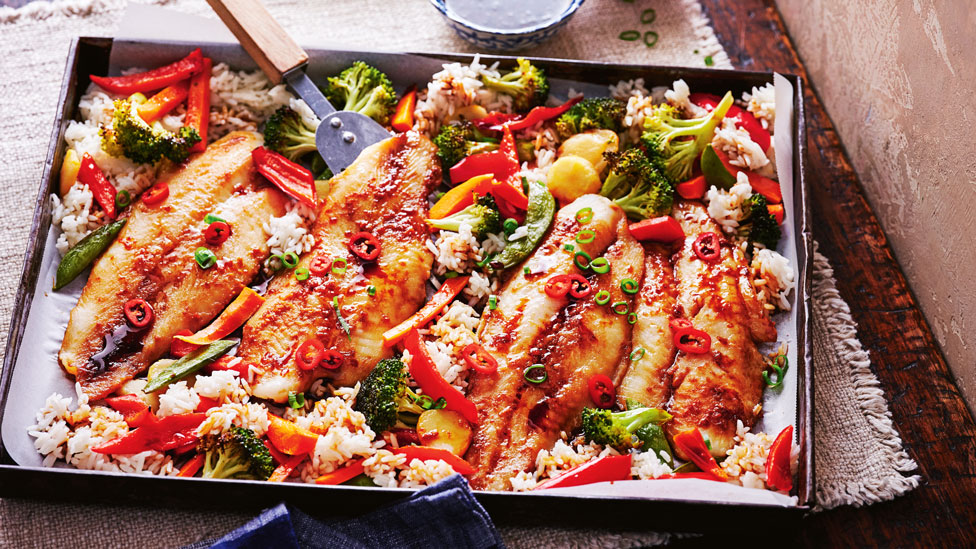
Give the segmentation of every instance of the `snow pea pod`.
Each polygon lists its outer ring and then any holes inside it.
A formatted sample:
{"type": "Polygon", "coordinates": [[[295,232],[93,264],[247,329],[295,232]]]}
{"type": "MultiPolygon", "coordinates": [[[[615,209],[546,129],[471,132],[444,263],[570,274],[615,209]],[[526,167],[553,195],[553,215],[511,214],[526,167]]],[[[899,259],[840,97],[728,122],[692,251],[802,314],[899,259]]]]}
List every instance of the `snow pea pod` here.
{"type": "Polygon", "coordinates": [[[505,268],[510,267],[522,261],[538,246],[553,220],[556,208],[555,200],[544,184],[536,182],[528,185],[528,205],[525,224],[528,232],[526,236],[518,240],[508,242],[506,246],[492,263],[500,263],[505,268]]]}
{"type": "Polygon", "coordinates": [[[663,430],[661,426],[653,423],[649,423],[638,429],[635,434],[642,443],[641,450],[652,452],[661,460],[670,467],[673,467],[673,455],[663,430]]]}
{"type": "Polygon", "coordinates": [[[80,241],[65,254],[58,266],[53,290],[58,290],[70,283],[88,267],[114,240],[125,224],[126,219],[121,219],[96,229],[80,241]]]}
{"type": "Polygon", "coordinates": [[[164,368],[149,380],[144,390],[146,393],[153,392],[200,369],[223,355],[239,342],[235,340],[218,340],[183,357],[164,368]]]}

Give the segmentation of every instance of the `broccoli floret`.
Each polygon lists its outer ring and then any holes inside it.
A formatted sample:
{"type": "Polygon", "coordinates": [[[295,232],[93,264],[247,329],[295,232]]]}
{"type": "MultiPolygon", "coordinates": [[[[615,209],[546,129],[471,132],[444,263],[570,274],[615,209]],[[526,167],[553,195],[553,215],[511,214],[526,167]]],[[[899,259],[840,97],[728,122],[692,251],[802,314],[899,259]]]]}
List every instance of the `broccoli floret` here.
{"type": "Polygon", "coordinates": [[[766,198],[762,194],[755,193],[742,205],[746,213],[746,217],[740,223],[738,234],[747,238],[752,242],[761,244],[767,248],[775,250],[777,244],[781,236],[781,230],[774,216],[768,211],[766,198]]]}
{"type": "Polygon", "coordinates": [[[302,116],[296,111],[287,106],[281,106],[269,117],[265,125],[264,132],[265,147],[281,154],[291,160],[296,161],[308,153],[317,152],[315,141],[316,128],[308,124],[302,116]]]}
{"type": "Polygon", "coordinates": [[[473,235],[479,240],[483,239],[490,233],[497,233],[501,228],[501,215],[494,199],[489,193],[484,196],[478,198],[476,202],[460,211],[441,219],[427,219],[428,224],[434,228],[457,232],[463,222],[471,226],[473,235]]]}
{"type": "Polygon", "coordinates": [[[398,359],[386,359],[379,362],[362,383],[353,408],[364,414],[367,423],[374,432],[381,433],[391,429],[400,421],[407,424],[425,410],[417,404],[418,396],[407,386],[407,374],[403,362],[398,359]]]}
{"type": "Polygon", "coordinates": [[[611,199],[626,212],[629,218],[638,220],[665,215],[671,210],[674,190],[669,178],[664,174],[663,167],[657,159],[650,158],[637,147],[621,152],[609,152],[605,154],[610,170],[603,184],[600,194],[611,199]]]}
{"type": "Polygon", "coordinates": [[[626,110],[625,104],[616,99],[608,97],[602,98],[588,98],[575,105],[557,119],[555,126],[558,133],[563,138],[592,129],[608,129],[619,132],[626,110]]]}
{"type": "Polygon", "coordinates": [[[635,437],[636,432],[645,425],[662,423],[671,419],[671,415],[660,409],[642,407],[614,413],[605,409],[583,408],[582,417],[583,434],[587,440],[622,450],[640,446],[643,442],[635,437]]]}
{"type": "Polygon", "coordinates": [[[437,156],[441,159],[442,167],[445,172],[465,157],[469,155],[495,150],[499,147],[498,140],[481,134],[470,121],[457,124],[450,124],[442,126],[439,133],[433,141],[438,148],[437,156]]]}
{"type": "Polygon", "coordinates": [[[396,106],[397,98],[392,83],[386,74],[375,68],[361,61],[356,61],[352,66],[344,70],[337,76],[328,78],[327,84],[322,91],[330,102],[339,109],[358,112],[372,118],[381,124],[387,123],[396,106]]]}
{"type": "Polygon", "coordinates": [[[177,163],[186,159],[192,147],[200,141],[201,137],[195,129],[185,126],[174,132],[167,131],[158,121],[151,125],[145,122],[138,113],[138,107],[147,100],[143,94],[134,94],[125,100],[116,100],[112,126],[101,128],[102,146],[107,153],[117,156],[124,156],[137,163],[155,163],[165,158],[177,163]]]}
{"type": "Polygon", "coordinates": [[[206,454],[202,474],[203,478],[267,480],[275,469],[270,452],[252,430],[236,426],[218,435],[214,434],[203,436],[198,444],[198,451],[206,454]]]}
{"type": "Polygon", "coordinates": [[[645,118],[644,129],[641,139],[642,144],[650,154],[659,154],[664,162],[667,175],[674,181],[683,181],[688,179],[693,169],[695,160],[699,158],[704,147],[710,143],[714,135],[714,131],[732,105],[733,101],[731,93],[727,93],[712,112],[701,118],[681,119],[674,107],[666,104],[655,107],[650,115],[645,118]]]}
{"type": "Polygon", "coordinates": [[[524,58],[517,58],[517,69],[498,78],[486,76],[482,78],[484,85],[488,88],[513,97],[513,108],[518,111],[525,111],[544,104],[548,97],[549,85],[545,72],[524,58]]]}

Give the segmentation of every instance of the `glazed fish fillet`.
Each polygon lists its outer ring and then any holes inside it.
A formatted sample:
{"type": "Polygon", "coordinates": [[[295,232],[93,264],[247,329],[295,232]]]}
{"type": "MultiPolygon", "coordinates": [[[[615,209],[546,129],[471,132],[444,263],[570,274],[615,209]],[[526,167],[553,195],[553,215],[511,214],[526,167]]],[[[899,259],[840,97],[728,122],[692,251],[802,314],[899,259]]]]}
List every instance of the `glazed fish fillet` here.
{"type": "Polygon", "coordinates": [[[671,393],[670,380],[667,374],[675,359],[675,348],[670,321],[674,318],[677,290],[671,260],[670,250],[659,244],[646,244],[645,248],[644,277],[635,300],[635,311],[638,321],[633,325],[632,342],[629,355],[625,359],[626,373],[618,385],[618,396],[633,400],[650,407],[665,408],[671,393]]]}
{"type": "Polygon", "coordinates": [[[675,262],[675,275],[678,281],[678,309],[681,316],[711,336],[710,352],[700,354],[690,354],[679,351],[672,370],[673,394],[670,409],[674,419],[666,424],[670,434],[697,427],[710,439],[712,456],[721,457],[732,447],[738,420],[751,427],[756,421],[762,397],[764,362],[756,343],[776,340],[776,330],[756,295],[750,279],[747,262],[742,251],[723,240],[720,259],[713,263],[700,260],[691,246],[699,235],[706,232],[722,233],[717,224],[709,217],[703,205],[697,202],[683,202],[676,205],[673,213],[687,236],[675,262]]]}
{"type": "Polygon", "coordinates": [[[562,245],[572,243],[595,258],[602,256],[610,261],[611,271],[597,276],[590,271],[588,277],[594,293],[605,290],[611,294],[611,303],[624,302],[630,308],[632,299],[619,288],[625,278],[641,279],[643,270],[643,250],[629,234],[624,213],[602,196],[587,195],[562,208],[557,214],[553,228],[542,244],[523,266],[545,266],[545,272],[526,275],[521,265],[513,269],[514,274],[501,290],[497,309],[485,315],[479,334],[480,342],[499,362],[498,372],[491,375],[478,374],[471,383],[467,397],[477,406],[481,419],[466,458],[478,471],[469,479],[473,488],[510,491],[512,478],[521,471],[532,469],[539,450],[551,448],[562,432],[574,428],[583,406],[593,406],[588,390],[588,379],[594,375],[605,374],[613,378],[629,340],[631,331],[625,315],[613,313],[609,305],[598,306],[592,298],[578,300],[548,297],[543,289],[551,276],[582,272],[573,265],[573,254],[564,250],[562,245]],[[534,364],[544,365],[547,379],[538,385],[528,382],[522,373],[534,364]],[[583,227],[575,220],[576,213],[583,207],[593,208],[593,220],[583,227]],[[576,234],[584,228],[595,231],[596,238],[588,244],[575,243],[576,234]]]}
{"type": "Polygon", "coordinates": [[[60,364],[75,377],[91,400],[103,398],[140,373],[168,350],[173,334],[184,328],[196,330],[205,326],[252,280],[268,253],[262,225],[271,215],[284,215],[287,199],[275,189],[258,187],[264,183],[252,168],[251,150],[262,143],[260,135],[248,132],[235,132],[209,146],[207,150],[167,178],[170,194],[164,202],[151,207],[137,201],[120,235],[94,265],[77,305],[72,311],[59,355],[60,364]],[[145,299],[154,309],[155,319],[147,330],[131,331],[127,326],[123,313],[124,303],[135,298],[145,299]],[[205,216],[212,212],[231,221],[232,235],[219,246],[208,246],[204,242],[205,216]],[[194,249],[206,245],[221,259],[214,267],[203,271],[195,262],[194,249]]]}
{"type": "Polygon", "coordinates": [[[299,281],[290,270],[271,281],[264,304],[246,325],[238,355],[264,370],[251,386],[254,396],[284,402],[290,391],[305,392],[316,379],[327,378],[335,385],[351,385],[365,377],[379,360],[391,356],[393,350],[383,346],[382,333],[411,316],[425,301],[425,287],[434,257],[425,245],[428,238],[427,197],[441,177],[435,146],[426,138],[412,132],[392,137],[366,149],[353,164],[331,181],[331,191],[311,231],[315,242],[313,249],[303,256],[298,266],[308,268],[315,257],[344,258],[349,262],[345,272],[299,281]],[[300,370],[294,356],[301,343],[315,337],[327,348],[340,352],[345,358],[339,369],[300,370]],[[351,236],[360,231],[370,232],[380,243],[381,251],[376,261],[365,263],[350,252],[347,245],[351,236]],[[350,331],[347,336],[333,305],[334,299],[350,331]],[[375,286],[375,296],[367,295],[368,286],[375,286]]]}

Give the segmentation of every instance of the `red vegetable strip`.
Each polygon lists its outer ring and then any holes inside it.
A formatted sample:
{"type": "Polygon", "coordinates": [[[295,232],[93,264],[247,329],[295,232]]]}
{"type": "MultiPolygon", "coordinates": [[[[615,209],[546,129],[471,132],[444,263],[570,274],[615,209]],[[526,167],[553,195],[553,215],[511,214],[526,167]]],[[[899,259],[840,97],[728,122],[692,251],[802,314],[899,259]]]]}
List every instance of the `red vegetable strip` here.
{"type": "Polygon", "coordinates": [[[205,454],[198,453],[185,464],[180,470],[177,476],[182,477],[193,477],[203,467],[205,459],[205,454]]]}
{"type": "Polygon", "coordinates": [[[739,171],[746,174],[753,190],[764,196],[769,204],[777,204],[782,203],[782,192],[778,182],[748,170],[732,165],[726,153],[717,149],[713,149],[715,153],[730,174],[735,177],[739,171]]]}
{"type": "Polygon", "coordinates": [[[559,116],[581,101],[584,97],[580,95],[569,100],[557,107],[535,107],[526,115],[520,119],[510,120],[488,128],[499,132],[505,129],[516,131],[529,128],[542,121],[551,119],[559,116]]]}
{"type": "Polygon", "coordinates": [[[697,479],[722,482],[713,475],[709,473],[699,472],[686,472],[682,473],[673,473],[654,478],[653,480],[678,479],[697,479]]]}
{"type": "Polygon", "coordinates": [[[685,235],[680,225],[675,219],[670,216],[662,216],[655,218],[647,219],[639,222],[630,224],[628,228],[631,235],[636,239],[640,241],[650,241],[668,243],[684,239],[685,235]]]}
{"type": "Polygon", "coordinates": [[[689,354],[702,354],[706,353],[710,350],[711,340],[711,336],[704,331],[693,327],[683,327],[674,331],[673,337],[673,341],[675,345],[679,350],[689,354]]]}
{"type": "Polygon", "coordinates": [[[91,81],[107,91],[122,95],[130,95],[137,92],[146,92],[160,89],[186,79],[203,70],[204,62],[201,50],[197,48],[186,57],[171,64],[141,73],[115,77],[109,77],[90,75],[91,81]]]}
{"type": "Polygon", "coordinates": [[[77,175],[77,180],[83,184],[88,186],[95,200],[104,211],[108,219],[113,219],[117,216],[115,198],[117,193],[114,187],[107,179],[102,171],[97,165],[89,153],[84,153],[80,168],[77,175]]]}
{"type": "Polygon", "coordinates": [[[698,429],[693,428],[689,430],[678,433],[673,438],[673,442],[676,448],[704,472],[709,473],[717,479],[725,482],[728,478],[724,470],[719,466],[707,447],[701,434],[698,429]]]}
{"type": "Polygon", "coordinates": [[[306,455],[289,456],[280,452],[268,440],[263,441],[265,446],[269,451],[273,458],[279,465],[268,479],[269,482],[282,482],[286,480],[294,470],[306,457],[306,455]]]}
{"type": "Polygon", "coordinates": [[[138,113],[143,120],[150,124],[166,115],[175,108],[187,98],[189,89],[189,80],[175,83],[165,88],[154,95],[137,107],[138,113]]]}
{"type": "Polygon", "coordinates": [[[767,204],[767,209],[772,216],[776,219],[777,223],[781,225],[783,223],[785,216],[785,212],[783,204],[767,204]]]}
{"type": "Polygon", "coordinates": [[[316,484],[327,485],[337,485],[350,480],[359,475],[364,473],[363,459],[359,459],[341,468],[329,473],[324,474],[316,479],[316,484]]]}
{"type": "Polygon", "coordinates": [[[146,423],[152,414],[149,405],[137,395],[131,394],[123,396],[106,398],[106,403],[113,409],[121,413],[130,428],[136,428],[146,423]]]}
{"type": "Polygon", "coordinates": [[[569,487],[602,482],[627,480],[631,478],[632,456],[629,454],[616,456],[604,456],[589,461],[570,469],[557,477],[548,480],[536,486],[536,490],[543,489],[569,487]]]}
{"type": "Polygon", "coordinates": [[[93,447],[94,452],[106,454],[134,454],[149,450],[166,451],[187,446],[197,440],[195,431],[207,416],[202,413],[190,413],[156,418],[154,415],[152,420],[121,437],[93,447]]]}
{"type": "Polygon", "coordinates": [[[210,81],[212,69],[212,60],[204,57],[202,70],[191,78],[188,93],[186,114],[184,119],[185,125],[197,130],[201,140],[191,148],[191,152],[201,152],[206,149],[209,124],[210,102],[210,81]]]}
{"type": "Polygon", "coordinates": [[[706,181],[704,175],[700,175],[689,180],[676,185],[676,192],[683,198],[693,200],[701,199],[704,195],[706,191],[706,181]]]}
{"type": "MultiPolygon", "coordinates": [[[[771,143],[771,137],[768,130],[764,129],[756,117],[750,112],[736,105],[732,105],[726,113],[725,118],[729,118],[735,120],[735,125],[740,128],[746,130],[749,134],[751,139],[761,147],[763,151],[767,151],[771,143]]],[[[690,102],[711,112],[717,104],[721,102],[721,98],[717,95],[702,93],[694,93],[689,95],[690,102]]]]}
{"type": "Polygon", "coordinates": [[[252,157],[257,171],[283,192],[313,208],[317,206],[316,188],[313,175],[309,170],[277,153],[258,146],[252,152],[252,157]]]}
{"type": "Polygon", "coordinates": [[[396,130],[402,132],[408,131],[412,128],[414,119],[414,111],[416,106],[417,94],[415,85],[411,85],[399,102],[391,121],[391,126],[396,130]]]}
{"type": "Polygon", "coordinates": [[[792,490],[793,484],[791,465],[791,459],[793,432],[793,426],[787,426],[778,435],[771,446],[768,454],[766,466],[767,484],[778,490],[788,492],[792,490]]]}
{"type": "Polygon", "coordinates": [[[459,276],[445,281],[440,288],[422,308],[409,318],[383,334],[384,346],[391,346],[408,334],[412,330],[424,326],[459,294],[466,285],[470,277],[466,276],[459,276]]]}
{"type": "Polygon", "coordinates": [[[420,446],[404,446],[392,451],[396,454],[404,454],[407,458],[407,463],[414,459],[424,460],[440,460],[445,462],[453,468],[458,473],[462,475],[470,475],[476,472],[476,469],[466,461],[447,450],[440,448],[435,448],[420,446]]]}
{"type": "Polygon", "coordinates": [[[249,287],[245,287],[234,301],[206,328],[190,336],[177,335],[173,338],[194,345],[207,345],[228,335],[246,322],[266,300],[249,287]]]}
{"type": "Polygon", "coordinates": [[[207,397],[199,396],[199,403],[194,411],[198,412],[203,413],[209,410],[220,406],[220,401],[207,397]]]}
{"type": "Polygon", "coordinates": [[[409,369],[412,377],[418,384],[425,394],[436,400],[444,398],[446,402],[445,408],[459,412],[469,423],[478,424],[478,411],[474,404],[466,399],[464,395],[444,379],[434,364],[425,346],[417,329],[412,329],[404,340],[404,348],[412,354],[409,369]]]}
{"type": "Polygon", "coordinates": [[[192,336],[193,332],[188,329],[183,329],[175,334],[170,346],[170,354],[176,357],[184,357],[202,346],[197,345],[193,345],[180,340],[177,336],[192,336]]]}

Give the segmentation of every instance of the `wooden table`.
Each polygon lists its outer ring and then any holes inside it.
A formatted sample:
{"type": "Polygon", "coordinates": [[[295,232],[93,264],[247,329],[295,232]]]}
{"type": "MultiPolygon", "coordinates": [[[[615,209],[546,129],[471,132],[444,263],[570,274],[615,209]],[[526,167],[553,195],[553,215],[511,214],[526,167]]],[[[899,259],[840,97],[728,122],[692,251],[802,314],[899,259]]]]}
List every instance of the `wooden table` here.
{"type": "Polygon", "coordinates": [[[814,236],[833,265],[840,295],[849,303],[862,342],[871,355],[873,369],[881,381],[898,430],[924,481],[921,486],[904,497],[860,509],[842,508],[808,517],[797,539],[807,546],[904,546],[933,545],[952,547],[976,545],[976,427],[941,353],[879,225],[838,136],[795,49],[773,0],[700,0],[735,68],[799,74],[806,81],[807,131],[807,179],[811,192],[814,236]]]}
{"type": "MultiPolygon", "coordinates": [[[[915,459],[924,480],[921,487],[896,500],[859,509],[842,508],[808,517],[797,539],[807,546],[890,546],[917,545],[976,546],[976,425],[955,385],[944,358],[893,254],[835,131],[793,45],[773,0],[700,0],[735,68],[800,74],[806,81],[808,171],[814,220],[814,235],[835,269],[838,291],[850,305],[862,342],[871,355],[873,366],[887,395],[896,426],[911,457],[915,459]]],[[[30,0],[0,0],[0,5],[17,7],[30,0]]]]}

